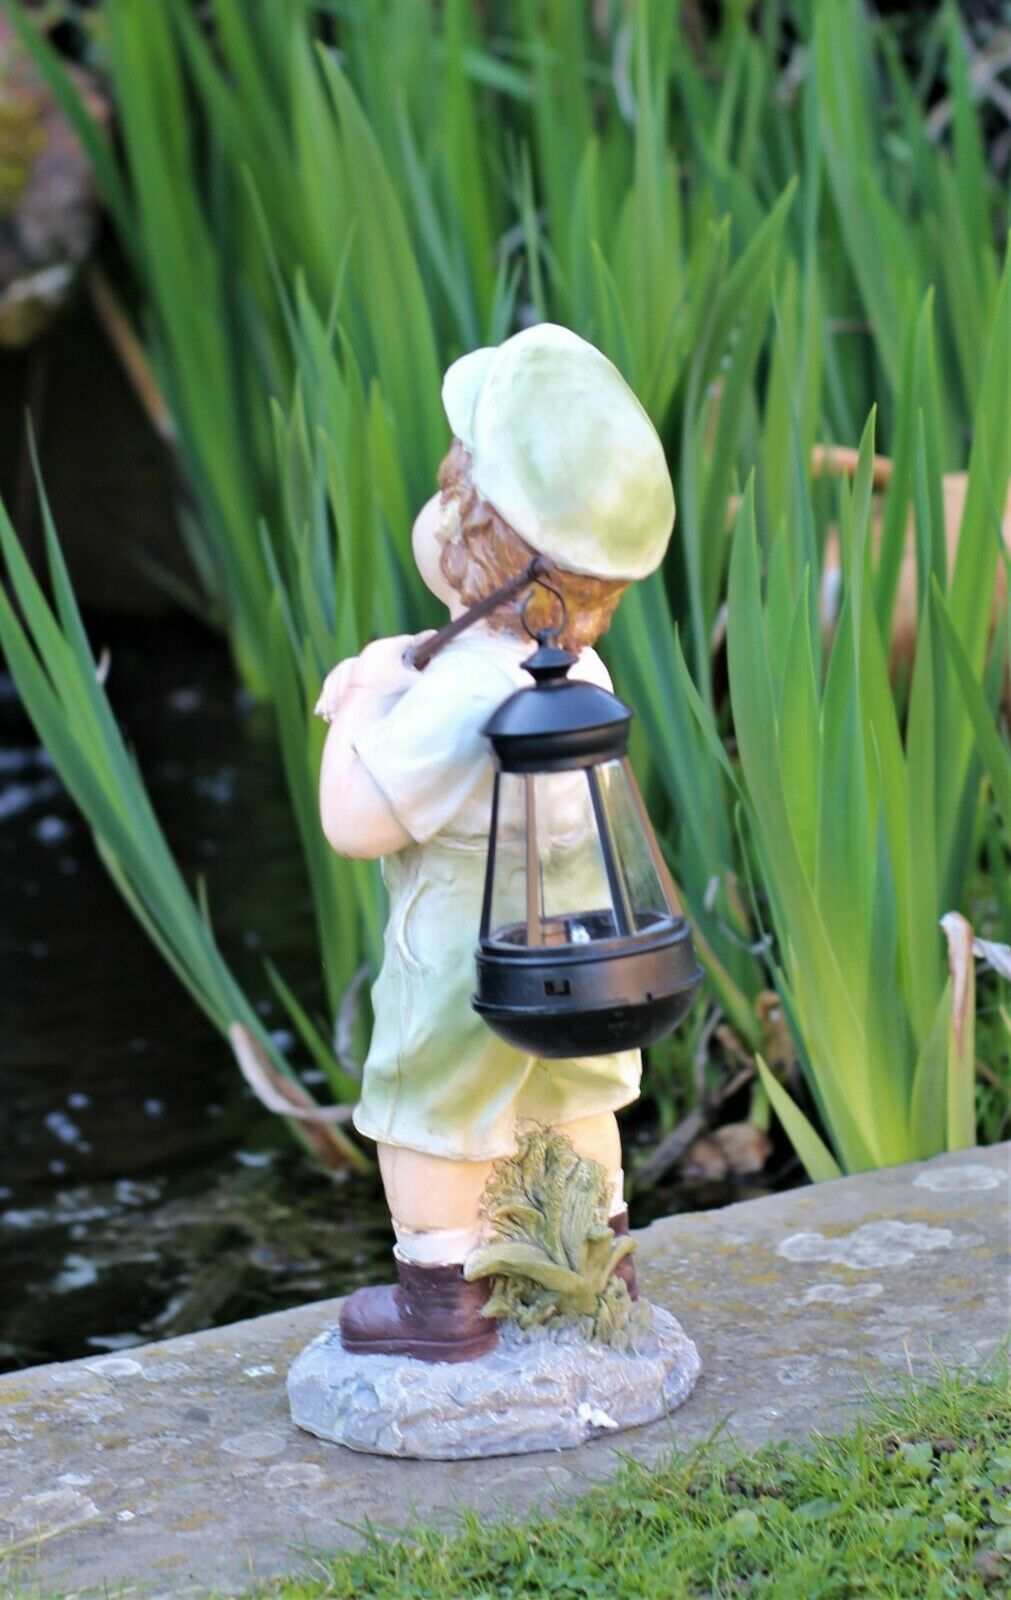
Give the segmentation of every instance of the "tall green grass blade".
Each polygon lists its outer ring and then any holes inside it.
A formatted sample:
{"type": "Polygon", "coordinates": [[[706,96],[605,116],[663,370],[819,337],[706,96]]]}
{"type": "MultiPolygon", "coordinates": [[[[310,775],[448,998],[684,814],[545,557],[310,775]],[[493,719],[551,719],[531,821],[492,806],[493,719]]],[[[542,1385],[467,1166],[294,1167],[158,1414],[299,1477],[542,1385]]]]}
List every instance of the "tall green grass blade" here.
{"type": "Polygon", "coordinates": [[[844,1175],[842,1170],[810,1122],[783,1088],[759,1055],[756,1061],[762,1085],[799,1158],[812,1182],[831,1181],[844,1175]]]}
{"type": "MultiPolygon", "coordinates": [[[[5,509],[0,505],[0,548],[24,614],[24,626],[0,588],[0,645],[25,708],[52,757],[56,770],[93,830],[100,855],[127,904],[190,995],[224,1036],[235,1021],[249,1029],[275,1070],[290,1078],[293,1071],[274,1044],[220,953],[200,902],[187,890],[156,819],[137,769],[127,753],[95,675],[95,663],[70,593],[62,556],[50,524],[47,528],[53,580],[65,613],[67,633],[63,633],[24,558],[5,509]]],[[[335,1142],[345,1149],[345,1158],[359,1166],[365,1159],[336,1129],[335,1142]]]]}
{"type": "Polygon", "coordinates": [[[978,748],[992,786],[999,810],[1005,818],[1011,818],[1011,754],[999,734],[991,708],[978,681],[975,677],[952,620],[940,586],[935,578],[931,598],[935,625],[939,628],[962,698],[966,714],[971,722],[978,748]]]}

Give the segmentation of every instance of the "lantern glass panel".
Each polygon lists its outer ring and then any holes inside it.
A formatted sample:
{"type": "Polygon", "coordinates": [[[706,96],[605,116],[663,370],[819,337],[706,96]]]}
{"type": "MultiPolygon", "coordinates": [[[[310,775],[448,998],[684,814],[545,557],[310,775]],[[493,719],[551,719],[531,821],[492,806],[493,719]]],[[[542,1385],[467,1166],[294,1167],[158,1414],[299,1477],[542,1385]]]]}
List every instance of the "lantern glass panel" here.
{"type": "Polygon", "coordinates": [[[540,943],[546,946],[577,945],[616,936],[615,921],[594,811],[584,770],[539,774],[533,778],[537,839],[538,897],[540,916],[540,943]]]}
{"type": "Polygon", "coordinates": [[[671,912],[651,846],[651,839],[646,830],[649,826],[641,812],[626,759],[608,761],[596,769],[599,788],[610,834],[637,929],[647,928],[659,918],[668,916],[671,912]]]}
{"type": "Polygon", "coordinates": [[[522,939],[510,938],[509,942],[526,942],[525,933],[527,904],[526,897],[526,826],[525,777],[519,774],[501,773],[498,778],[497,828],[494,842],[494,869],[489,930],[494,936],[509,928],[523,930],[522,939]]]}

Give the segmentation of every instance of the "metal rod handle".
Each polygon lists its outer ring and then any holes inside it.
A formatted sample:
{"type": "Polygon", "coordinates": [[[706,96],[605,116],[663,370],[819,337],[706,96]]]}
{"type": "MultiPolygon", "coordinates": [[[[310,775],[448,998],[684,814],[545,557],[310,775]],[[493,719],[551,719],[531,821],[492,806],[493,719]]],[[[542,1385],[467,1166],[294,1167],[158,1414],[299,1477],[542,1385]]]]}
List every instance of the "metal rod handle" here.
{"type": "Polygon", "coordinates": [[[548,570],[548,564],[541,556],[535,556],[525,569],[487,596],[470,607],[458,617],[438,630],[427,639],[406,653],[404,664],[422,672],[435,656],[458,635],[514,597],[548,570]]]}

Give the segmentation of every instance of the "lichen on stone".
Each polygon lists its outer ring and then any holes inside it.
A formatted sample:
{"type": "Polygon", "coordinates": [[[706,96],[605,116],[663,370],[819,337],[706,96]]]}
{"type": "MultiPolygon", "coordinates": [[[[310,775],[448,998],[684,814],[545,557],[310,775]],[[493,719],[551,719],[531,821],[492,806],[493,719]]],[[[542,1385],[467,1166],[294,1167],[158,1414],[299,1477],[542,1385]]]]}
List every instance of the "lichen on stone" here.
{"type": "Polygon", "coordinates": [[[620,1261],[635,1248],[631,1238],[615,1236],[609,1225],[610,1180],[602,1164],[578,1155],[568,1136],[537,1126],[520,1135],[516,1155],[496,1162],[483,1195],[486,1242],[471,1254],[464,1269],[467,1279],[492,1278],[491,1294],[483,1314],[513,1323],[525,1331],[547,1326],[574,1326],[593,1342],[622,1346],[630,1342],[634,1329],[634,1308],[624,1282],[613,1274],[620,1261]]]}

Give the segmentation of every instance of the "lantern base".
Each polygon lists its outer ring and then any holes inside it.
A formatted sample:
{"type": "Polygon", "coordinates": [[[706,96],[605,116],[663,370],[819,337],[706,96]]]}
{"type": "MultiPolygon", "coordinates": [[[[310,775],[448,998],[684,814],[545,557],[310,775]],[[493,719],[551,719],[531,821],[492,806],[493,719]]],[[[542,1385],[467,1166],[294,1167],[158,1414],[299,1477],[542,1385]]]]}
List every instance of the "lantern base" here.
{"type": "Polygon", "coordinates": [[[356,1355],[344,1350],[337,1328],[322,1333],[296,1357],[287,1380],[293,1421],[316,1436],[365,1453],[438,1460],[463,1459],[569,1448],[599,1436],[657,1420],[678,1407],[689,1395],[702,1368],[696,1347],[670,1313],[640,1300],[642,1330],[628,1351],[591,1343],[573,1328],[524,1332],[504,1324],[498,1345],[488,1355],[452,1366],[383,1355],[356,1355]]]}
{"type": "Polygon", "coordinates": [[[683,917],[654,917],[642,920],[635,937],[535,946],[520,943],[520,927],[503,929],[482,942],[477,952],[477,991],[471,1003],[493,1031],[523,1052],[548,1060],[600,1055],[649,1046],[673,1031],[686,1014],[703,977],[694,949],[690,926],[683,917]]]}

